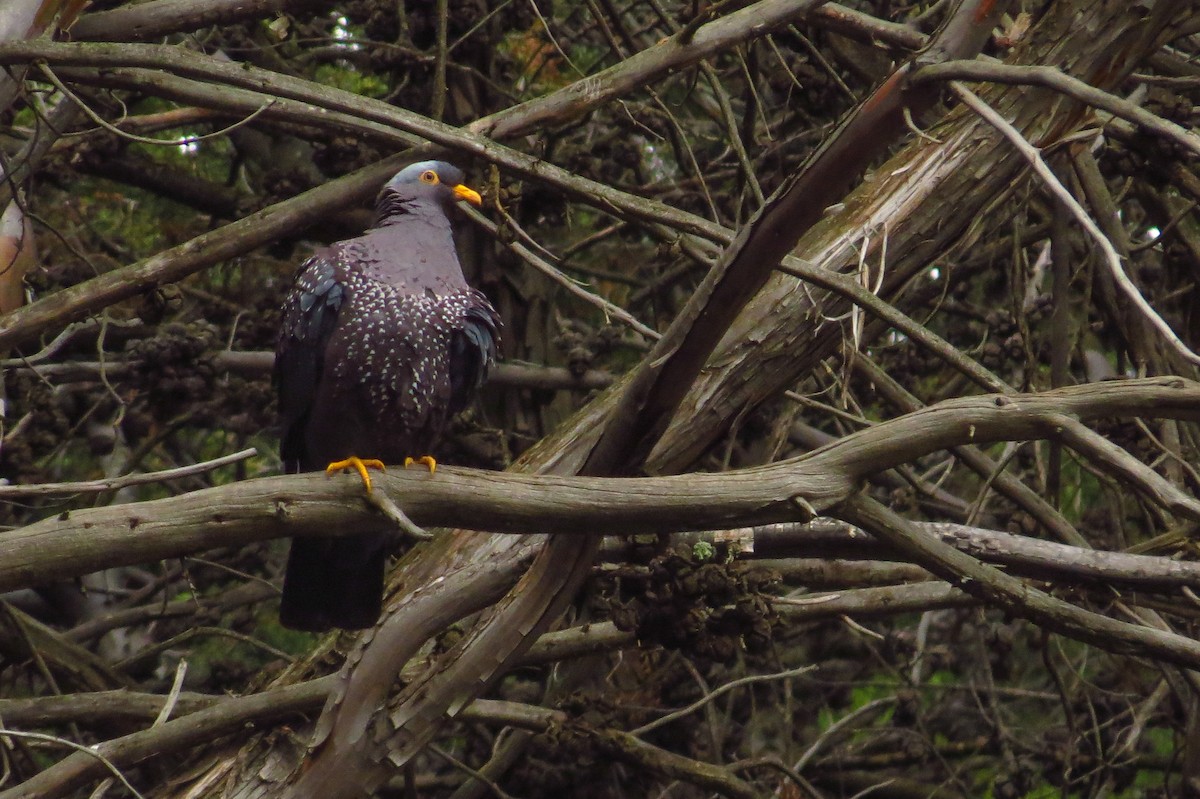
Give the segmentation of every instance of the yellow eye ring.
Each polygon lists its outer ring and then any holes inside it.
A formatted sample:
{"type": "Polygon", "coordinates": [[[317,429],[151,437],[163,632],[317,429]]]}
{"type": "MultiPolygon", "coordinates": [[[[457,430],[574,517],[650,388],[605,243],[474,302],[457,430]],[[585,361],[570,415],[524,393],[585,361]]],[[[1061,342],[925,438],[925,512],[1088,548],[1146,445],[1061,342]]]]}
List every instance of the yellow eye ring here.
{"type": "Polygon", "coordinates": [[[427,170],[420,174],[419,179],[423,182],[431,184],[437,184],[439,180],[437,173],[432,170],[427,170]]]}

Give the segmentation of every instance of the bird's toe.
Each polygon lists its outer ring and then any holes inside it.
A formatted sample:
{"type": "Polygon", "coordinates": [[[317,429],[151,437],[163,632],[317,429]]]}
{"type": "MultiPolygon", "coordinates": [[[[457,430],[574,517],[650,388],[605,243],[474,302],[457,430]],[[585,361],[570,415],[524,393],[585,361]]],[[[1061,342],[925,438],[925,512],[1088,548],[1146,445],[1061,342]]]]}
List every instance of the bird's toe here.
{"type": "Polygon", "coordinates": [[[372,483],[368,469],[376,469],[382,471],[387,471],[384,463],[377,459],[362,459],[356,456],[352,456],[344,460],[332,462],[326,467],[326,474],[330,475],[347,470],[352,469],[356,471],[360,477],[368,494],[372,492],[372,483]]]}
{"type": "Polygon", "coordinates": [[[430,473],[432,474],[436,471],[437,463],[435,458],[430,455],[425,455],[418,458],[407,457],[404,464],[405,468],[415,463],[419,463],[428,467],[430,473]]]}

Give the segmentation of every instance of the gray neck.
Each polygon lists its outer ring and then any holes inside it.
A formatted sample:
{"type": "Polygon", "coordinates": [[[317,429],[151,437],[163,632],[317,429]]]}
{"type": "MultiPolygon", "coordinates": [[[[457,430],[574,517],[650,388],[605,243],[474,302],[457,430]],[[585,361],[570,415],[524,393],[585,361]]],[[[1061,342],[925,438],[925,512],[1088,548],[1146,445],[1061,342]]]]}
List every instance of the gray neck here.
{"type": "Polygon", "coordinates": [[[439,295],[465,290],[467,286],[456,251],[450,221],[439,206],[427,200],[407,200],[387,204],[380,202],[377,206],[378,218],[375,225],[362,236],[353,241],[358,267],[364,276],[412,294],[430,292],[439,295]]]}
{"type": "Polygon", "coordinates": [[[406,196],[394,191],[385,191],[378,198],[375,207],[375,218],[372,227],[377,228],[393,225],[412,217],[429,217],[438,216],[448,221],[447,210],[442,203],[427,197],[406,196]]]}

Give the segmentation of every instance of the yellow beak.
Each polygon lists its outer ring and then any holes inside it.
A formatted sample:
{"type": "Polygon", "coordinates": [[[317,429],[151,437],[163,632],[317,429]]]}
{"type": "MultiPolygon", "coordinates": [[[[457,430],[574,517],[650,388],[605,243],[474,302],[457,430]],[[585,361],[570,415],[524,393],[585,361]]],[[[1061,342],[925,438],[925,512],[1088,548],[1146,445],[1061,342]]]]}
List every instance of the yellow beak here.
{"type": "Polygon", "coordinates": [[[454,194],[457,199],[466,201],[478,207],[482,206],[482,199],[479,193],[463,184],[460,184],[453,187],[454,194]]]}

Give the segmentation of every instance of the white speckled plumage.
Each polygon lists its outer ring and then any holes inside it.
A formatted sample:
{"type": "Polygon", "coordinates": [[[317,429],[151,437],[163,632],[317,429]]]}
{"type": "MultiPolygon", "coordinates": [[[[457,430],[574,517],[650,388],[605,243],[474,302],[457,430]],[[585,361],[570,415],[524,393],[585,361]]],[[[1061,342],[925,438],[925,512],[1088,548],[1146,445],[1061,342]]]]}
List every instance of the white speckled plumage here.
{"type": "MultiPolygon", "coordinates": [[[[456,199],[452,187],[462,183],[462,173],[448,163],[422,162],[399,172],[381,191],[375,224],[361,236],[318,251],[304,264],[284,302],[275,373],[284,430],[280,453],[289,471],[316,470],[354,455],[394,463],[430,453],[451,414],[461,408],[483,379],[497,347],[499,318],[484,296],[467,284],[457,257],[447,211],[456,199]],[[441,178],[432,185],[419,179],[431,169],[441,178]]],[[[285,582],[281,616],[285,624],[305,629],[367,626],[378,616],[385,546],[377,536],[294,540],[285,582]]]]}

